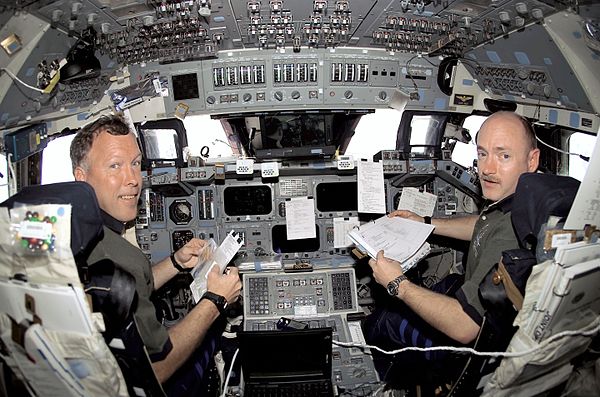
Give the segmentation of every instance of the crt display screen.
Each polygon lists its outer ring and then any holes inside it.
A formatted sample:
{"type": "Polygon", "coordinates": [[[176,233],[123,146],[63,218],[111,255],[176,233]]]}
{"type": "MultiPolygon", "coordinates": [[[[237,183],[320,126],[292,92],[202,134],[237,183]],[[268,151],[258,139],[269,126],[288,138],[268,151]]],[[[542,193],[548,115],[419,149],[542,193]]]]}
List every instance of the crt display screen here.
{"type": "Polygon", "coordinates": [[[319,238],[319,228],[317,224],[316,229],[316,237],[310,239],[288,240],[287,237],[286,225],[275,225],[272,229],[272,237],[273,251],[277,253],[313,252],[318,251],[320,247],[319,238]]]}
{"type": "Polygon", "coordinates": [[[271,213],[272,209],[272,201],[271,188],[263,185],[257,185],[255,186],[232,186],[224,188],[224,208],[226,215],[231,216],[256,215],[267,215],[271,213]]]}
{"type": "Polygon", "coordinates": [[[319,183],[316,188],[316,205],[318,210],[322,212],[349,211],[358,211],[357,186],[357,182],[328,182],[328,183],[319,183]]]}

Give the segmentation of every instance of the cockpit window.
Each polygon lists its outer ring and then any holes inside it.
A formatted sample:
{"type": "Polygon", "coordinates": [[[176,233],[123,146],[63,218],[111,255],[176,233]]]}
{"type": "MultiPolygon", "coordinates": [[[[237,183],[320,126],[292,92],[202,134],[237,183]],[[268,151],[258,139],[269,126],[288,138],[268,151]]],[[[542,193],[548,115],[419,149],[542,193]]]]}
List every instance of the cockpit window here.
{"type": "Polygon", "coordinates": [[[69,135],[54,139],[48,143],[47,147],[43,150],[42,159],[42,175],[41,180],[42,184],[46,184],[62,182],[73,181],[74,179],[70,157],[70,145],[75,136],[76,135],[69,135]]]}
{"type": "Polygon", "coordinates": [[[431,132],[437,131],[440,123],[438,119],[431,116],[419,116],[415,115],[411,121],[411,126],[410,145],[412,153],[424,154],[427,148],[436,145],[435,139],[437,137],[431,132]]]}
{"type": "Polygon", "coordinates": [[[568,172],[570,176],[581,181],[584,177],[589,163],[578,156],[580,155],[590,157],[595,146],[597,137],[592,135],[576,132],[571,135],[568,139],[568,152],[573,153],[569,157],[569,167],[568,172]]]}
{"type": "Polygon", "coordinates": [[[453,161],[465,167],[473,167],[473,161],[477,158],[476,143],[475,144],[476,135],[487,116],[471,115],[464,120],[463,127],[469,131],[472,138],[469,143],[465,143],[457,141],[452,152],[452,161],[453,161]]]}
{"type": "Polygon", "coordinates": [[[372,159],[374,154],[382,150],[395,150],[396,138],[398,127],[402,116],[402,112],[392,109],[377,109],[374,113],[363,115],[360,120],[356,128],[353,136],[345,152],[346,155],[352,155],[355,159],[359,158],[372,159]]]}
{"type": "Polygon", "coordinates": [[[208,158],[215,158],[222,157],[224,158],[233,156],[233,151],[229,141],[220,121],[213,119],[208,115],[187,116],[183,121],[186,129],[188,142],[188,147],[190,155],[195,156],[203,156],[207,153],[204,147],[208,147],[208,158]]]}

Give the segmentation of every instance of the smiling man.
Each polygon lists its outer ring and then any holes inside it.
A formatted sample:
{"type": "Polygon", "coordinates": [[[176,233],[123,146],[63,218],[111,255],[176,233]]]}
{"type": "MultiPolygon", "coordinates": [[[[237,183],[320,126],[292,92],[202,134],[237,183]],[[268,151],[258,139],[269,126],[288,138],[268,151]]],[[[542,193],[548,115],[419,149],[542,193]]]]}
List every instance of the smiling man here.
{"type": "MultiPolygon", "coordinates": [[[[463,280],[455,277],[448,277],[429,289],[414,284],[403,274],[400,263],[386,258],[383,251],[379,252],[376,260],[369,260],[376,281],[387,289],[389,294],[401,301],[391,307],[378,310],[370,315],[364,327],[368,343],[390,348],[409,346],[423,347],[447,344],[469,344],[476,338],[485,313],[478,292],[479,285],[485,276],[499,259],[504,250],[518,248],[518,242],[513,230],[510,215],[512,200],[519,178],[523,173],[536,171],[539,164],[539,153],[534,132],[528,122],[516,114],[508,112],[499,112],[490,116],[483,124],[477,136],[478,171],[484,197],[487,201],[480,215],[441,219],[423,218],[409,211],[395,211],[389,216],[399,216],[435,225],[435,234],[467,241],[471,241],[463,280]]],[[[427,354],[428,358],[435,358],[436,354],[427,354]]]]}
{"type": "Polygon", "coordinates": [[[102,239],[93,249],[89,256],[88,263],[95,263],[104,259],[109,259],[134,277],[138,296],[134,314],[139,332],[150,357],[157,379],[162,383],[168,395],[198,395],[203,387],[204,373],[214,349],[214,339],[206,337],[210,329],[217,335],[216,327],[211,329],[225,309],[226,305],[235,301],[239,296],[241,285],[237,268],[231,268],[229,274],[220,274],[217,266],[208,274],[207,291],[197,305],[176,325],[167,329],[156,316],[156,311],[150,299],[152,292],[174,277],[178,272],[193,268],[197,263],[204,241],[194,238],[170,256],[152,266],[143,252],[122,237],[125,230],[125,224],[135,219],[137,212],[137,204],[142,188],[141,165],[141,154],[135,137],[128,125],[120,116],[104,116],[79,130],[71,145],[71,158],[75,180],[87,182],[94,188],[103,217],[104,231],[102,239]]]}

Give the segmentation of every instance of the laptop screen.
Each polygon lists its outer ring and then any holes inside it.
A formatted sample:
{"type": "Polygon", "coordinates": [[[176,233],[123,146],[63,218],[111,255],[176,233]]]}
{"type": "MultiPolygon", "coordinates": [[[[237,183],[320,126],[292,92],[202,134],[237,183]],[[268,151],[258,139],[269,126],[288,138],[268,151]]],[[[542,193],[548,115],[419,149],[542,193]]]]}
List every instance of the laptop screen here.
{"type": "Polygon", "coordinates": [[[314,380],[331,379],[332,328],[319,328],[315,329],[263,331],[239,331],[238,335],[241,363],[245,381],[257,381],[264,382],[271,381],[314,380]]]}

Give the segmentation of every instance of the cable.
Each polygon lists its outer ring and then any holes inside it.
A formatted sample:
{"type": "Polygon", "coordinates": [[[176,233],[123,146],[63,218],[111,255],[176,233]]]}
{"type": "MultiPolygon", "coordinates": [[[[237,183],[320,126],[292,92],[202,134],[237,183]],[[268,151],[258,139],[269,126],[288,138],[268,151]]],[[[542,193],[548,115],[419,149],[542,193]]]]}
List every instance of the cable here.
{"type": "Polygon", "coordinates": [[[406,62],[406,73],[412,82],[416,91],[418,92],[418,87],[414,79],[413,78],[409,68],[410,64],[410,62],[415,58],[419,56],[417,55],[416,55],[412,57],[406,62]]]}
{"type": "Polygon", "coordinates": [[[30,85],[26,83],[17,77],[14,73],[9,70],[5,68],[0,68],[0,70],[2,70],[6,72],[12,79],[18,82],[24,86],[28,88],[44,94],[46,93],[45,91],[36,87],[30,85]]]}
{"type": "Polygon", "coordinates": [[[475,63],[477,67],[482,67],[480,63],[476,60],[463,57],[458,57],[458,59],[462,61],[465,65],[468,65],[473,68],[473,65],[469,64],[469,62],[475,63]]]}
{"type": "Polygon", "coordinates": [[[536,346],[527,350],[516,352],[481,352],[472,348],[448,346],[440,346],[424,348],[418,347],[407,347],[391,351],[384,350],[376,346],[357,343],[349,343],[336,341],[334,340],[332,344],[343,347],[354,347],[374,349],[384,354],[393,355],[408,351],[417,351],[421,352],[436,351],[447,351],[459,353],[469,353],[477,356],[488,357],[521,357],[535,352],[558,339],[569,336],[590,336],[594,335],[600,331],[600,321],[596,321],[599,322],[590,330],[585,330],[586,327],[573,331],[563,331],[548,338],[541,342],[536,346]]]}
{"type": "Polygon", "coordinates": [[[8,175],[7,176],[7,184],[9,184],[9,189],[8,193],[9,197],[16,193],[17,191],[17,181],[16,174],[12,161],[12,153],[8,153],[7,158],[8,175]]]}
{"type": "Polygon", "coordinates": [[[577,156],[583,160],[587,162],[589,162],[590,158],[589,156],[585,156],[581,154],[569,152],[555,147],[543,141],[538,137],[536,136],[537,141],[550,148],[560,153],[566,154],[569,155],[577,156]]]}
{"type": "Polygon", "coordinates": [[[216,143],[217,142],[222,143],[228,146],[229,147],[233,150],[233,146],[227,142],[221,139],[217,138],[213,140],[212,143],[214,146],[216,143]]]}
{"type": "Polygon", "coordinates": [[[436,68],[440,66],[438,65],[436,65],[426,57],[421,56],[423,57],[420,58],[424,60],[434,67],[436,67],[436,68]]]}
{"type": "Polygon", "coordinates": [[[226,397],[227,390],[233,367],[235,363],[237,356],[239,352],[239,348],[238,347],[233,355],[229,370],[223,387],[223,391],[221,395],[221,397],[226,397]]]}

